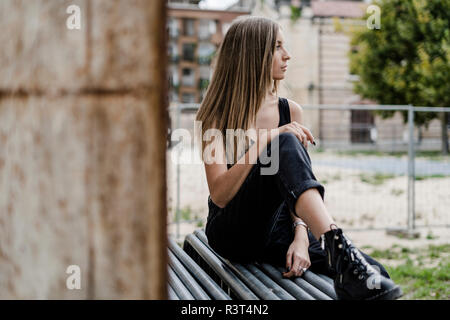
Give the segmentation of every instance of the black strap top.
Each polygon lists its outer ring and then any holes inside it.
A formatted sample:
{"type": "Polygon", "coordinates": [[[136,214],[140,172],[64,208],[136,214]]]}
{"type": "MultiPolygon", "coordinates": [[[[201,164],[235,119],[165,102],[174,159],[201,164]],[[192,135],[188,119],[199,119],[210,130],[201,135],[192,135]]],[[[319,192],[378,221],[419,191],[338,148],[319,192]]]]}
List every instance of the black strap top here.
{"type": "MultiPolygon", "coordinates": [[[[279,120],[278,127],[282,126],[291,122],[290,111],[290,110],[287,98],[281,98],[280,96],[278,105],[279,115],[279,120]]],[[[227,164],[227,168],[230,169],[232,166],[232,164],[227,164]]],[[[244,153],[247,152],[248,148],[247,148],[244,153]]]]}
{"type": "Polygon", "coordinates": [[[291,122],[290,111],[288,100],[285,98],[279,98],[279,105],[280,121],[278,127],[282,126],[291,122]]]}

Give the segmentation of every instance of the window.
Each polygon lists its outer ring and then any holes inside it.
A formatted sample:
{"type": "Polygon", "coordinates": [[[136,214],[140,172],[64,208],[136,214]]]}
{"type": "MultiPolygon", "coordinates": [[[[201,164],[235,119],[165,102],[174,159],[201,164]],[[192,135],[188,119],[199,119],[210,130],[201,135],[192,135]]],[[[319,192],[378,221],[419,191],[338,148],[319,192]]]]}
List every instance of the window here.
{"type": "Polygon", "coordinates": [[[185,36],[195,36],[195,32],[194,21],[193,19],[183,19],[183,31],[185,36]]]}
{"type": "Polygon", "coordinates": [[[176,43],[171,41],[171,42],[168,43],[168,52],[170,60],[170,62],[177,62],[179,58],[178,53],[178,47],[176,43]]]}
{"type": "Polygon", "coordinates": [[[187,61],[194,62],[195,54],[195,46],[197,45],[190,43],[186,43],[184,44],[183,45],[183,60],[187,61]]]}
{"type": "Polygon", "coordinates": [[[198,63],[202,65],[209,65],[211,62],[212,57],[215,52],[216,48],[214,44],[206,42],[201,42],[198,47],[198,63]]]}
{"type": "Polygon", "coordinates": [[[197,102],[195,100],[195,95],[192,93],[183,93],[182,96],[182,101],[180,102],[185,103],[193,103],[197,102]]]}
{"type": "Polygon", "coordinates": [[[168,18],[168,24],[169,36],[172,38],[177,38],[179,34],[179,29],[178,20],[173,18],[168,18]]]}
{"type": "Polygon", "coordinates": [[[171,81],[171,85],[175,87],[179,86],[179,79],[178,70],[176,66],[170,66],[169,69],[169,76],[171,81]]]}
{"type": "Polygon", "coordinates": [[[169,101],[172,102],[179,102],[178,94],[175,90],[171,89],[169,92],[169,101]]]}
{"type": "Polygon", "coordinates": [[[193,87],[195,84],[195,74],[193,70],[189,68],[183,68],[182,73],[182,85],[185,86],[193,87]]]}
{"type": "Polygon", "coordinates": [[[199,21],[199,26],[198,35],[201,40],[205,40],[209,39],[212,35],[216,33],[216,21],[212,20],[202,19],[200,20],[199,21]]]}
{"type": "Polygon", "coordinates": [[[351,143],[373,143],[376,136],[373,128],[375,128],[374,121],[374,117],[370,110],[351,110],[351,143]]]}
{"type": "Polygon", "coordinates": [[[199,77],[202,79],[210,79],[212,76],[212,70],[209,66],[201,65],[203,66],[199,66],[198,71],[199,69],[199,77]]]}

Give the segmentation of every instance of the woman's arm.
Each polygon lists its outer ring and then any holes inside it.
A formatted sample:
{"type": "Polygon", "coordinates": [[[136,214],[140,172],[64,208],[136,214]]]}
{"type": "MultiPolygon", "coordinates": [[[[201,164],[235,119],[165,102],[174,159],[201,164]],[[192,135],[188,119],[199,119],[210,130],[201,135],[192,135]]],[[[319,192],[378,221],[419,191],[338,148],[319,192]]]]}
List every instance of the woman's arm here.
{"type": "MultiPolygon", "coordinates": [[[[303,110],[300,105],[293,101],[288,99],[288,102],[290,107],[291,121],[295,121],[299,123],[301,125],[303,125],[303,110]]],[[[307,237],[307,233],[304,232],[305,228],[295,228],[298,229],[302,229],[299,233],[296,229],[296,237],[303,238],[304,238],[306,233],[306,239],[308,239],[307,237]]],[[[302,221],[301,219],[297,217],[291,212],[291,216],[293,221],[293,223],[297,221],[302,221]]]]}
{"type": "MultiPolygon", "coordinates": [[[[294,240],[290,246],[287,253],[286,260],[286,266],[288,271],[282,275],[289,278],[295,276],[300,276],[303,272],[298,268],[301,266],[308,268],[311,264],[308,251],[309,245],[308,230],[302,225],[298,225],[294,231],[294,240]]],[[[303,111],[301,107],[296,103],[288,99],[291,115],[291,121],[295,121],[302,125],[303,115],[303,111]]],[[[297,221],[301,221],[303,220],[296,216],[290,211],[290,213],[293,223],[297,221]]]]}
{"type": "Polygon", "coordinates": [[[213,149],[212,155],[213,157],[217,151],[221,155],[219,163],[205,164],[205,169],[211,200],[218,206],[222,208],[226,206],[228,202],[232,199],[239,190],[252,168],[257,161],[259,154],[263,151],[265,147],[279,132],[275,131],[271,132],[263,130],[258,134],[257,142],[251,145],[243,157],[246,160],[242,163],[243,159],[239,159],[239,163],[234,164],[230,169],[227,169],[225,151],[222,142],[216,143],[215,147],[219,150],[213,149]]]}
{"type": "Polygon", "coordinates": [[[269,142],[273,140],[277,135],[283,132],[289,132],[295,134],[299,139],[307,148],[308,140],[313,144],[314,138],[309,130],[298,123],[298,120],[302,121],[302,109],[297,103],[290,101],[292,122],[277,128],[279,130],[258,130],[256,138],[257,142],[250,146],[244,156],[244,163],[242,158],[228,170],[227,167],[224,147],[221,140],[214,144],[217,150],[213,149],[213,157],[216,151],[221,155],[219,163],[213,163],[209,164],[205,163],[205,168],[211,200],[219,207],[224,208],[233,198],[239,190],[257,159],[269,142]]]}

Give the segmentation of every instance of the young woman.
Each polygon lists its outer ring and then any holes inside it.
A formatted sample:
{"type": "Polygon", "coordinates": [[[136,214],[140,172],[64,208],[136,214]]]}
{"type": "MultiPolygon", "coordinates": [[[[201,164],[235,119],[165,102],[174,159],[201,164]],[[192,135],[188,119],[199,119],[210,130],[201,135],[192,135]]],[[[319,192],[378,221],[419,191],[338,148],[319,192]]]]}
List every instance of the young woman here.
{"type": "Polygon", "coordinates": [[[286,268],[285,277],[299,277],[308,269],[325,274],[335,279],[335,288],[339,299],[395,299],[402,295],[401,289],[395,285],[382,265],[357,249],[337,226],[324,204],[324,188],[316,179],[312,171],[310,158],[307,150],[309,142],[315,144],[313,135],[303,124],[302,108],[295,102],[277,96],[277,86],[284,77],[291,57],[286,48],[282,30],[277,23],[269,19],[258,17],[241,17],[234,21],[224,38],[218,53],[213,75],[207,92],[195,119],[201,123],[201,147],[210,194],[208,198],[209,213],[206,226],[206,233],[210,246],[223,257],[238,262],[266,261],[286,268]],[[263,174],[263,169],[270,168],[263,155],[270,157],[277,152],[277,171],[272,174],[263,174]],[[245,132],[253,132],[249,139],[253,144],[237,134],[239,129],[245,132]],[[244,147],[238,157],[237,150],[244,147]],[[232,139],[228,138],[231,131],[232,139]]]}

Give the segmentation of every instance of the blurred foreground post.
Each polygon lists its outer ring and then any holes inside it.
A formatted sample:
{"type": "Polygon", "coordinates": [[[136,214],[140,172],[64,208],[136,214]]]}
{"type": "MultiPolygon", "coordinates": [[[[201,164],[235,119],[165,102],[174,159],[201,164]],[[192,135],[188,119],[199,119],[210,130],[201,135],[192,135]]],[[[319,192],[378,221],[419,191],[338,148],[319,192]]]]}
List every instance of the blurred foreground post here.
{"type": "Polygon", "coordinates": [[[166,297],[166,145],[167,125],[166,116],[166,9],[164,0],[135,0],[132,4],[127,0],[35,0],[1,0],[0,5],[0,128],[0,299],[129,299],[162,299],[166,297]],[[67,27],[67,20],[71,15],[65,11],[72,5],[80,8],[80,29],[67,27]],[[78,275],[81,289],[76,288],[78,275]],[[72,273],[78,266],[80,274],[72,273]]]}

